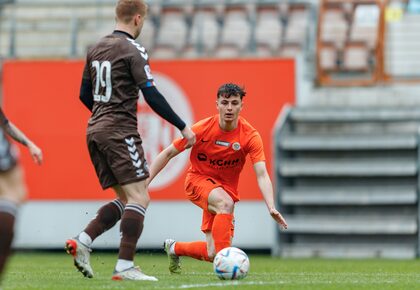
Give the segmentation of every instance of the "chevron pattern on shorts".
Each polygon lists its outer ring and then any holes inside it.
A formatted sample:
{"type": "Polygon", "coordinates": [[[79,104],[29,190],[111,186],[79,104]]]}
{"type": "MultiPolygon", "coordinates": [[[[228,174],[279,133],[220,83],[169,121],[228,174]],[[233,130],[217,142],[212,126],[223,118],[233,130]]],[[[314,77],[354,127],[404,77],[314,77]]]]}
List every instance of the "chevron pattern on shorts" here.
{"type": "Polygon", "coordinates": [[[132,161],[133,166],[136,168],[136,172],[138,177],[145,175],[145,174],[142,168],[141,169],[142,162],[140,158],[140,156],[137,150],[134,139],[133,137],[129,138],[125,138],[125,142],[126,142],[130,157],[132,161]]]}

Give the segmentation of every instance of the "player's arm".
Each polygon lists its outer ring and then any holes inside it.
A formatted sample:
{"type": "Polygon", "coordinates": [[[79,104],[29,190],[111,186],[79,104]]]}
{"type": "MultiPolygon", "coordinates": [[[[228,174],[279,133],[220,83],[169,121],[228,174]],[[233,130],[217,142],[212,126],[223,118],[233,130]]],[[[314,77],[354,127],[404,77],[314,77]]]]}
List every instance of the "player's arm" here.
{"type": "Polygon", "coordinates": [[[128,61],[132,76],[135,82],[141,90],[148,105],[160,116],[179,129],[186,140],[185,148],[190,148],[196,141],[195,135],[192,131],[184,122],[173,110],[164,97],[157,89],[154,84],[154,80],[149,66],[147,51],[143,48],[133,43],[133,46],[129,46],[129,52],[132,54],[128,61]]]}
{"type": "Polygon", "coordinates": [[[180,130],[183,136],[187,141],[185,148],[190,148],[194,144],[196,140],[195,135],[189,127],[187,127],[183,120],[174,112],[172,108],[164,97],[157,89],[154,85],[150,87],[142,88],[141,90],[145,99],[147,103],[157,114],[180,130]]]}
{"type": "Polygon", "coordinates": [[[286,221],[280,213],[275,207],[272,183],[268,173],[266,167],[265,161],[259,161],[254,163],[253,167],[256,175],[258,185],[263,197],[270,214],[274,220],[278,223],[285,229],[287,229],[287,225],[286,221]]]}
{"type": "Polygon", "coordinates": [[[94,100],[93,102],[92,87],[92,83],[90,77],[90,75],[87,64],[86,64],[84,69],[81,86],[80,89],[80,93],[79,98],[82,103],[92,112],[93,106],[94,100]]]}
{"type": "Polygon", "coordinates": [[[158,155],[153,161],[149,169],[150,175],[148,179],[148,184],[152,181],[157,174],[165,167],[172,158],[178,155],[181,151],[175,148],[176,147],[172,144],[166,148],[161,152],[158,155]]]}
{"type": "Polygon", "coordinates": [[[41,149],[30,140],[26,135],[7,119],[3,111],[0,108],[0,125],[8,135],[14,139],[16,141],[27,147],[35,163],[40,164],[42,163],[42,158],[43,160],[41,149]]]}

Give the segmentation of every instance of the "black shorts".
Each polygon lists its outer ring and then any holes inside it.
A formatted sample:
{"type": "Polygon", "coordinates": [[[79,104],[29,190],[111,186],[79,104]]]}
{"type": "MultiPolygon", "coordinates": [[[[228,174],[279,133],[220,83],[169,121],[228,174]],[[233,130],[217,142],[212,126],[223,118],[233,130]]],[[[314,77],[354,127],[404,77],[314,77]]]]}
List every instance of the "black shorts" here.
{"type": "Polygon", "coordinates": [[[4,131],[0,128],[0,173],[9,171],[17,165],[17,152],[14,146],[10,143],[5,135],[4,131]]]}
{"type": "Polygon", "coordinates": [[[105,189],[117,185],[123,185],[147,179],[150,175],[142,146],[142,141],[138,132],[132,132],[112,131],[110,132],[95,132],[87,134],[87,140],[88,148],[91,160],[94,166],[102,188],[105,189]]]}

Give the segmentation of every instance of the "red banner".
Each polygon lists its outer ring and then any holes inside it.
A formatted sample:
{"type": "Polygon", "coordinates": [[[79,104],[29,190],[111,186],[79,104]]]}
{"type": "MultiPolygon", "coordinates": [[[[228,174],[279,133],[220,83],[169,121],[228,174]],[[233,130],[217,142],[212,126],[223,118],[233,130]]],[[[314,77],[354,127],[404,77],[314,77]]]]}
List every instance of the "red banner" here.
{"type": "MultiPolygon", "coordinates": [[[[3,104],[6,115],[44,150],[45,162],[40,168],[33,164],[26,149],[21,147],[21,162],[25,168],[30,199],[55,200],[91,200],[112,198],[115,194],[110,190],[103,192],[100,187],[87,151],[85,133],[89,113],[78,99],[82,71],[84,65],[82,61],[9,61],[4,64],[4,97],[3,104]]],[[[244,108],[241,114],[261,133],[264,142],[268,168],[271,173],[271,132],[277,117],[284,103],[294,103],[295,89],[294,61],[287,59],[270,60],[170,61],[156,61],[151,63],[152,71],[159,89],[178,113],[191,124],[203,118],[217,113],[215,104],[217,88],[223,83],[232,82],[245,86],[247,94],[244,100],[244,108]]],[[[139,129],[142,136],[149,163],[157,153],[171,142],[177,132],[153,113],[140,99],[139,104],[139,129]]],[[[152,199],[159,200],[184,199],[183,187],[184,177],[189,161],[185,152],[169,166],[159,177],[151,188],[152,199]]],[[[239,188],[242,199],[261,199],[251,163],[248,161],[241,176],[239,188]]]]}

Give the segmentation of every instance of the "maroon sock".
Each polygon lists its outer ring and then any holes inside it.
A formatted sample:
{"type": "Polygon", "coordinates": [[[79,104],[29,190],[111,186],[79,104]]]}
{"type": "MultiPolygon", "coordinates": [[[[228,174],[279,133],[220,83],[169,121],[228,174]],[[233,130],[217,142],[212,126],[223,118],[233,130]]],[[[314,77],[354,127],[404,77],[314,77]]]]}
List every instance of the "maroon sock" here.
{"type": "Polygon", "coordinates": [[[14,228],[15,218],[17,211],[17,206],[13,203],[9,201],[4,200],[0,200],[0,279],[5,267],[6,263],[11,251],[11,246],[13,238],[14,232],[14,228]]]}
{"type": "Polygon", "coordinates": [[[87,226],[84,231],[86,233],[90,236],[93,241],[99,236],[106,231],[113,227],[121,218],[124,206],[120,200],[116,199],[115,200],[106,204],[99,209],[94,219],[87,226]]]}
{"type": "Polygon", "coordinates": [[[130,260],[130,261],[134,260],[134,254],[135,256],[137,242],[140,236],[143,229],[144,218],[146,209],[139,205],[133,204],[127,204],[124,211],[121,221],[120,229],[121,235],[121,240],[119,252],[119,259],[130,260]]]}

